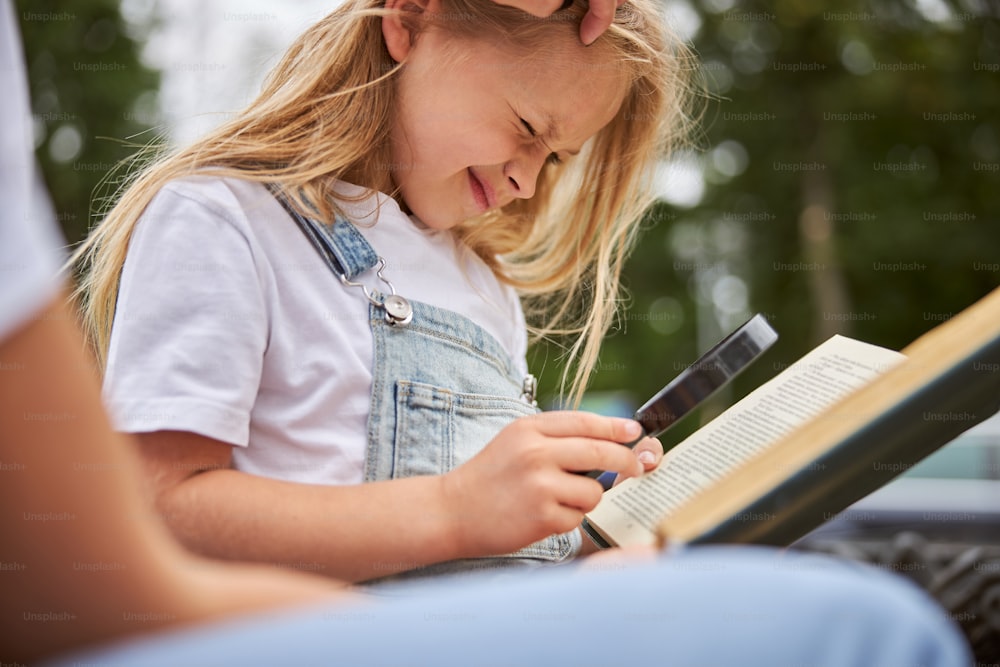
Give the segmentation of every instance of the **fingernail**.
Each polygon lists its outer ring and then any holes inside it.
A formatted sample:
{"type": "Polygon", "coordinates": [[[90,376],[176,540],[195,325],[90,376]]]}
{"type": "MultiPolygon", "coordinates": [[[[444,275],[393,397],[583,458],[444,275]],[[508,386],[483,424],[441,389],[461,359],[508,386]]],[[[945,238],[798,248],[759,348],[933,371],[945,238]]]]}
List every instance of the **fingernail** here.
{"type": "Polygon", "coordinates": [[[651,464],[655,462],[655,457],[652,452],[647,451],[643,451],[638,454],[638,459],[643,465],[651,464]]]}
{"type": "Polygon", "coordinates": [[[642,433],[642,426],[638,422],[631,420],[627,420],[625,427],[625,433],[626,437],[633,438],[638,438],[642,433]]]}

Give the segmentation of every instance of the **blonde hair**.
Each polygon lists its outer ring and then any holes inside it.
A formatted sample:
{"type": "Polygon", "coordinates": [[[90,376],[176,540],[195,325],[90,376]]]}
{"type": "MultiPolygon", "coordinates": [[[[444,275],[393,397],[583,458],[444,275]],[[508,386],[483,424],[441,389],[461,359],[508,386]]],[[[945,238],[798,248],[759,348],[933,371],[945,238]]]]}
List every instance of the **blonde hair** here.
{"type": "MultiPolygon", "coordinates": [[[[593,138],[580,156],[557,172],[544,167],[532,200],[521,200],[456,227],[456,233],[505,281],[520,291],[534,337],[571,336],[562,384],[571,402],[578,403],[598,356],[601,341],[617,314],[620,275],[644,213],[653,202],[649,180],[655,163],[685,136],[692,120],[689,108],[692,59],[686,48],[665,29],[657,0],[633,0],[618,9],[613,25],[592,47],[608,53],[608,65],[620,70],[628,85],[624,101],[614,120],[593,138]]],[[[394,103],[394,78],[400,67],[389,55],[381,34],[382,0],[350,0],[306,31],[292,46],[268,78],[259,96],[241,113],[189,147],[163,156],[149,168],[130,177],[119,200],[70,260],[83,270],[74,298],[79,306],[84,331],[102,369],[105,364],[123,265],[134,227],[156,193],[168,182],[197,172],[278,185],[303,211],[311,201],[314,216],[329,221],[338,213],[330,189],[335,178],[393,194],[389,139],[394,103]]],[[[552,30],[576,33],[589,4],[583,0],[543,21],[517,10],[482,0],[444,0],[433,26],[460,37],[481,38],[484,34],[522,50],[551,44],[552,30]]],[[[415,30],[427,29],[416,13],[400,13],[415,30]]]]}

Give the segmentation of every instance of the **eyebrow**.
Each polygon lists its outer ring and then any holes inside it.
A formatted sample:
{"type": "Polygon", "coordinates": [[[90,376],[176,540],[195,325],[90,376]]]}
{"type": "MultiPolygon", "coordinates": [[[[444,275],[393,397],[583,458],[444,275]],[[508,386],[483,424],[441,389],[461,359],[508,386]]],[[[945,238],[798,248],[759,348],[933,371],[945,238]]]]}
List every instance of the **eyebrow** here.
{"type": "MultiPolygon", "coordinates": [[[[537,108],[528,110],[541,117],[545,124],[547,130],[546,134],[554,140],[558,141],[561,135],[561,127],[558,119],[550,113],[537,108]]],[[[556,153],[563,152],[571,156],[577,156],[582,151],[578,150],[553,151],[556,153]]],[[[508,103],[508,107],[517,115],[517,112],[512,105],[508,103]]]]}
{"type": "MultiPolygon", "coordinates": [[[[544,112],[539,115],[542,115],[547,127],[549,136],[551,137],[553,141],[558,141],[561,136],[561,126],[558,119],[550,113],[544,112]]],[[[557,152],[563,152],[573,156],[578,156],[581,150],[565,150],[563,151],[554,151],[557,152]]]]}

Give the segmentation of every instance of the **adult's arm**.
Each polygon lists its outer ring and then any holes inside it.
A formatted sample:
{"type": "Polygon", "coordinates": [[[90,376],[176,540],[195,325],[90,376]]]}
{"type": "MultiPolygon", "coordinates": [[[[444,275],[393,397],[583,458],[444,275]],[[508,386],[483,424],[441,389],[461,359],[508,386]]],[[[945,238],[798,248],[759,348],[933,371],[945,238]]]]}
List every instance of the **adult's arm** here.
{"type": "Polygon", "coordinates": [[[26,663],[39,656],[235,613],[327,599],[336,588],[331,582],[255,566],[226,567],[188,555],[169,536],[141,496],[137,463],[125,436],[113,432],[101,406],[97,379],[69,310],[56,301],[0,342],[0,535],[0,560],[4,593],[0,598],[0,660],[26,663]]]}

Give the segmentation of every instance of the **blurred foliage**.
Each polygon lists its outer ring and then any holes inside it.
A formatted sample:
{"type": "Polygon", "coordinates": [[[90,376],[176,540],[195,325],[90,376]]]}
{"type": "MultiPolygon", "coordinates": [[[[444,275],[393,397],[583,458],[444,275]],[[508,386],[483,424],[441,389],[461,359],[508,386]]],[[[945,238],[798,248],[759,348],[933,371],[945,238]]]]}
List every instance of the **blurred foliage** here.
{"type": "Polygon", "coordinates": [[[138,135],[149,128],[144,119],[152,114],[142,108],[154,102],[160,74],[143,66],[139,58],[143,35],[138,27],[126,23],[120,15],[118,0],[75,0],[72,4],[50,0],[16,0],[16,5],[24,45],[31,90],[38,158],[66,237],[72,243],[81,240],[89,226],[95,188],[117,163],[135,153],[135,143],[148,143],[148,137],[138,135]]]}
{"type": "MultiPolygon", "coordinates": [[[[650,226],[628,266],[629,308],[618,331],[607,340],[591,388],[596,392],[628,391],[636,404],[644,401],[720,337],[755,312],[765,312],[782,339],[740,379],[730,397],[742,395],[836,331],[897,350],[1000,285],[1000,25],[998,5],[972,2],[835,2],[702,0],[699,4],[669,3],[701,20],[693,43],[702,63],[700,70],[711,96],[696,157],[704,167],[707,189],[699,205],[685,209],[662,204],[650,214],[650,226]]],[[[543,344],[534,350],[533,367],[541,373],[541,389],[551,395],[559,375],[559,347],[543,344]]]]}

